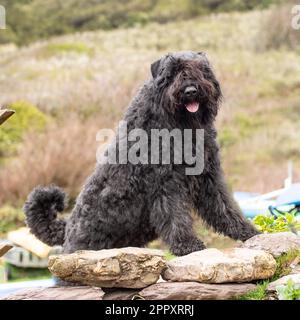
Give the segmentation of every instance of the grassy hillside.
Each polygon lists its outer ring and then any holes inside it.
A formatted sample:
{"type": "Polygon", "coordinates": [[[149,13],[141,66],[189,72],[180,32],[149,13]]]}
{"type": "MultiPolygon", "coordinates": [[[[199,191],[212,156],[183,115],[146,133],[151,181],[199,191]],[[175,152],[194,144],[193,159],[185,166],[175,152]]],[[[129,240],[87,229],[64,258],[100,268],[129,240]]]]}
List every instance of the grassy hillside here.
{"type": "Polygon", "coordinates": [[[206,0],[133,0],[63,0],[2,0],[0,4],[4,5],[7,11],[7,32],[0,32],[0,43],[14,42],[20,44],[27,44],[35,40],[55,35],[60,35],[77,31],[81,31],[101,29],[111,29],[123,27],[131,27],[137,25],[144,25],[150,22],[155,22],[164,23],[176,20],[185,20],[192,17],[209,13],[211,11],[216,12],[238,10],[249,10],[255,8],[262,8],[266,7],[271,3],[278,2],[279,0],[206,0]]]}
{"type": "Polygon", "coordinates": [[[10,104],[21,100],[36,107],[47,115],[47,126],[41,131],[27,130],[14,142],[19,148],[0,162],[0,204],[21,205],[29,191],[37,184],[48,184],[54,182],[67,189],[72,198],[76,196],[84,180],[95,164],[95,153],[97,146],[95,135],[98,130],[105,127],[114,127],[138,88],[150,74],[149,69],[150,63],[167,52],[177,50],[202,50],[207,52],[214,66],[223,88],[225,98],[218,119],[219,139],[222,146],[223,163],[228,181],[233,189],[260,192],[268,191],[280,187],[285,176],[287,160],[294,160],[296,178],[300,179],[300,149],[298,141],[300,124],[300,78],[299,49],[286,47],[258,51],[262,33],[261,27],[265,22],[269,12],[252,11],[244,13],[226,13],[163,24],[151,23],[143,27],[80,33],[62,36],[21,48],[10,45],[0,47],[1,76],[0,81],[0,104],[10,104]]]}

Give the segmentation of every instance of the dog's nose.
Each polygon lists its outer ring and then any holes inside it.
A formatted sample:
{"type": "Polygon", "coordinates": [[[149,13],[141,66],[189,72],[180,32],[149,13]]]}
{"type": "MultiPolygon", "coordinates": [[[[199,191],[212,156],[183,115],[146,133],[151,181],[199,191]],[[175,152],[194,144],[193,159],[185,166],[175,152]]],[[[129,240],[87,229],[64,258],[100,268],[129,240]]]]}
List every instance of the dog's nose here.
{"type": "Polygon", "coordinates": [[[197,89],[193,86],[189,86],[185,88],[184,94],[185,96],[191,98],[189,97],[194,97],[196,95],[197,91],[197,89]]]}

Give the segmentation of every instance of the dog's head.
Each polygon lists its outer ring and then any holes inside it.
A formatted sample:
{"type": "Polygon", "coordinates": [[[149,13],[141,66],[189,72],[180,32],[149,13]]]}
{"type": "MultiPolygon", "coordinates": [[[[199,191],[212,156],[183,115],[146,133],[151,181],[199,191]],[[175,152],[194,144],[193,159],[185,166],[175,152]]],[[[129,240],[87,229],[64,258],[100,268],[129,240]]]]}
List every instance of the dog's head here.
{"type": "Polygon", "coordinates": [[[163,57],[151,65],[151,70],[154,85],[158,93],[159,104],[173,114],[179,114],[183,116],[190,117],[200,118],[203,123],[214,119],[217,113],[220,100],[222,96],[220,86],[216,78],[204,53],[200,52],[199,53],[188,51],[182,52],[171,53],[163,57]]]}

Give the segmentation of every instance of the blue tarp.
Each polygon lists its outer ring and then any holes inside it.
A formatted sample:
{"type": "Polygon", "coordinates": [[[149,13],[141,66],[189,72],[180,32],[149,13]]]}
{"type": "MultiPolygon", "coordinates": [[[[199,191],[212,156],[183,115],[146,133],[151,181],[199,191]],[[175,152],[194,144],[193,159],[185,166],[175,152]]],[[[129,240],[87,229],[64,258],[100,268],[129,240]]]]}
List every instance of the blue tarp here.
{"type": "Polygon", "coordinates": [[[295,183],[289,188],[284,191],[283,192],[276,200],[276,206],[291,205],[300,205],[300,183],[295,183]]]}

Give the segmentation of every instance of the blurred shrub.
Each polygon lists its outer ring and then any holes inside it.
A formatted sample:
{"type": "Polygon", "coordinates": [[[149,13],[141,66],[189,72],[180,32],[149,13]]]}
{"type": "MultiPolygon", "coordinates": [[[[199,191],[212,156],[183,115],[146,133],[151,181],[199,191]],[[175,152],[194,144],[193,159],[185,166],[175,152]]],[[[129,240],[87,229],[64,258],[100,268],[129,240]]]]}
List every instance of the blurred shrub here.
{"type": "Polygon", "coordinates": [[[2,236],[9,231],[21,226],[24,225],[24,218],[25,218],[24,214],[21,209],[18,209],[8,205],[6,205],[0,208],[0,236],[2,236]]]}
{"type": "Polygon", "coordinates": [[[273,233],[280,232],[289,231],[292,229],[290,228],[296,229],[300,229],[300,223],[297,219],[294,214],[290,213],[287,213],[283,215],[278,216],[275,220],[275,217],[271,215],[257,215],[253,220],[253,222],[259,231],[261,231],[265,233],[273,233]]]}
{"type": "Polygon", "coordinates": [[[50,0],[46,1],[42,0],[2,0],[2,4],[6,7],[7,13],[7,23],[8,29],[4,32],[0,32],[0,43],[15,42],[19,44],[26,44],[37,39],[79,31],[101,29],[110,29],[135,25],[136,24],[143,24],[153,21],[164,23],[171,20],[176,20],[189,18],[199,15],[214,12],[240,10],[250,10],[254,8],[263,8],[267,6],[271,3],[278,2],[278,0],[186,0],[179,1],[169,0],[128,0],[124,1],[114,0],[88,0],[84,1],[80,0],[50,0]]]}
{"type": "Polygon", "coordinates": [[[96,134],[98,130],[109,125],[106,118],[102,120],[94,117],[92,119],[85,121],[74,115],[69,115],[66,120],[50,123],[43,132],[30,132],[24,136],[23,142],[18,150],[17,156],[4,165],[0,171],[0,205],[7,204],[12,204],[16,206],[22,206],[24,201],[31,190],[38,185],[48,185],[53,183],[65,188],[72,198],[76,197],[82,185],[96,163],[96,151],[97,147],[96,134]]]}
{"type": "Polygon", "coordinates": [[[11,154],[15,150],[18,143],[22,138],[25,132],[32,130],[39,130],[45,127],[47,120],[47,116],[40,111],[34,106],[27,102],[23,101],[19,101],[9,105],[9,109],[10,108],[16,111],[16,114],[1,126],[0,131],[0,157],[6,156],[11,154]]]}
{"type": "Polygon", "coordinates": [[[278,6],[274,6],[270,11],[267,17],[265,17],[261,22],[259,33],[257,36],[257,40],[256,47],[258,51],[262,51],[272,49],[286,48],[291,49],[297,49],[300,45],[300,31],[293,29],[291,24],[292,18],[291,8],[295,5],[295,0],[289,0],[278,6]]]}

